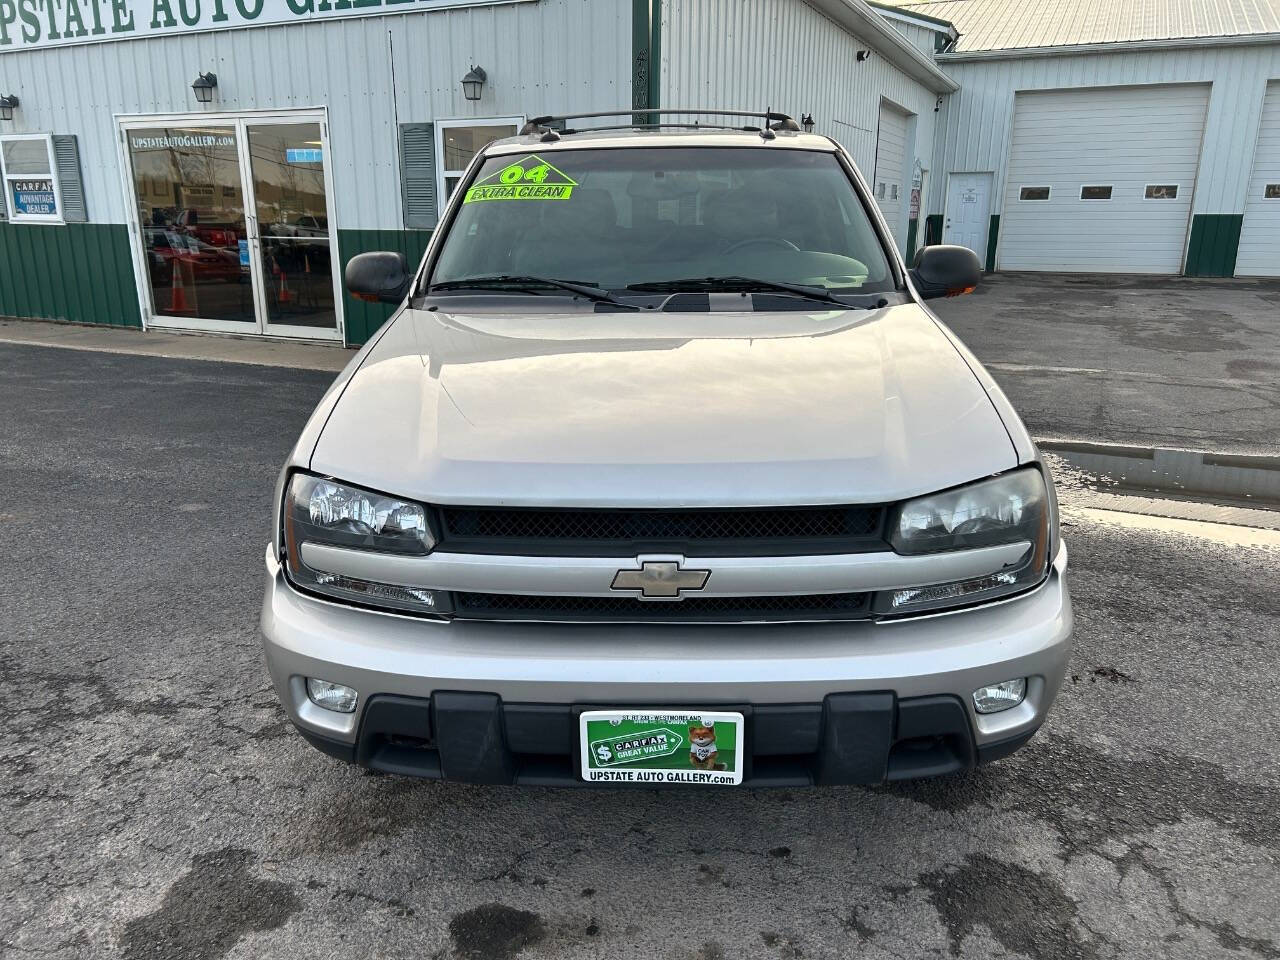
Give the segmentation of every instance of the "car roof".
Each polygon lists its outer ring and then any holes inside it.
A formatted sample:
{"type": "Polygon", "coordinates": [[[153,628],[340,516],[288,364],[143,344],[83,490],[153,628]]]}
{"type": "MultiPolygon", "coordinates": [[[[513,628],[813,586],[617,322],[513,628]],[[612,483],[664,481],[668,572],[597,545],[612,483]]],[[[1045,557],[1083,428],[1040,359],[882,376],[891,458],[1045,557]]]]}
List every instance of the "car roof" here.
{"type": "Polygon", "coordinates": [[[502,155],[529,151],[548,152],[589,148],[680,147],[752,147],[774,149],[800,149],[814,151],[833,152],[838,148],[829,137],[778,130],[772,139],[763,139],[759,131],[705,128],[695,129],[664,129],[648,130],[629,128],[620,130],[604,130],[562,134],[558,140],[546,142],[541,134],[519,135],[491,142],[484,150],[485,155],[502,155]]]}

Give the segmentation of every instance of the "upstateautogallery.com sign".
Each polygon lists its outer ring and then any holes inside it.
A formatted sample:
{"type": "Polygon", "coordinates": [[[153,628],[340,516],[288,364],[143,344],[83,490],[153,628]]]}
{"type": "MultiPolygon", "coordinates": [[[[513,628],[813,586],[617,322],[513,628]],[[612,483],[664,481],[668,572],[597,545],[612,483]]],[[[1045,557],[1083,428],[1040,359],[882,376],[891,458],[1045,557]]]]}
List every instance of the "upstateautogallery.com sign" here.
{"type": "Polygon", "coordinates": [[[500,2],[534,2],[528,0],[345,0],[0,0],[0,51],[43,48],[70,44],[132,39],[139,37],[323,20],[333,18],[382,15],[441,8],[479,6],[500,2]]]}

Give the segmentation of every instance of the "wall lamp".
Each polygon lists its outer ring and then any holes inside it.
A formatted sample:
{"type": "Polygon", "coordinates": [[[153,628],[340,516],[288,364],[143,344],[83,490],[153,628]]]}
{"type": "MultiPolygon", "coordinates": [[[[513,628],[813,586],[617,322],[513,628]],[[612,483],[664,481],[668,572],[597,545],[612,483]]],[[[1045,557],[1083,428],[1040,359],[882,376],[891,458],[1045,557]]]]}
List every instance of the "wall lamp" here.
{"type": "Polygon", "coordinates": [[[201,73],[191,85],[196,97],[197,102],[204,104],[210,103],[213,98],[213,92],[217,85],[217,74],[211,73],[201,73]]]}
{"type": "Polygon", "coordinates": [[[477,101],[481,99],[482,87],[487,79],[487,75],[483,68],[473,65],[470,70],[461,80],[465,99],[469,101],[477,101]]]}
{"type": "Polygon", "coordinates": [[[811,114],[806,113],[802,115],[801,124],[805,133],[812,133],[815,123],[811,114]]]}
{"type": "Polygon", "coordinates": [[[13,112],[15,108],[19,106],[19,100],[17,96],[11,94],[0,97],[0,120],[9,121],[13,119],[13,112]]]}
{"type": "Polygon", "coordinates": [[[865,49],[856,51],[856,62],[864,62],[870,57],[870,51],[865,49]]]}

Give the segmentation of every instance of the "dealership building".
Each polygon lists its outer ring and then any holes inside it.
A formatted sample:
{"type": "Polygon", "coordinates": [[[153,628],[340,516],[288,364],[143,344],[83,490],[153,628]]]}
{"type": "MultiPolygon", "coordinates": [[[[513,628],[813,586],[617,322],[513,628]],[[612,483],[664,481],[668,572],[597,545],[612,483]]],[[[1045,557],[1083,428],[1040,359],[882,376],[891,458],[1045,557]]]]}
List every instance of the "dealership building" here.
{"type": "Polygon", "coordinates": [[[892,236],[907,256],[925,242],[958,242],[976,250],[989,269],[1280,278],[1280,0],[1174,0],[1031,3],[1020,0],[934,0],[893,5],[846,0],[0,0],[0,316],[363,343],[385,319],[390,308],[351,299],[341,290],[342,265],[358,252],[386,248],[419,258],[448,197],[479,147],[542,114],[662,107],[781,110],[842,142],[862,169],[892,236]]]}

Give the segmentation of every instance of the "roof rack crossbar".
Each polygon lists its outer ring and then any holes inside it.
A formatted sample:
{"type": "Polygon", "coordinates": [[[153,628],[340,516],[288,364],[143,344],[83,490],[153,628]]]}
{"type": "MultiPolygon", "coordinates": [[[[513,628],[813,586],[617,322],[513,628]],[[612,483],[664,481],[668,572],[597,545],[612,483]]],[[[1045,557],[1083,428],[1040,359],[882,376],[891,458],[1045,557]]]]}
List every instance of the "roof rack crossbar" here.
{"type": "Polygon", "coordinates": [[[760,132],[762,128],[755,126],[737,126],[722,124],[674,123],[651,123],[638,127],[634,124],[629,124],[566,128],[557,132],[563,135],[570,135],[606,131],[644,129],[680,129],[703,130],[730,130],[740,132],[760,132]]]}
{"type": "MultiPolygon", "coordinates": [[[[692,108],[625,108],[616,110],[575,114],[541,116],[530,119],[520,131],[521,135],[544,133],[549,123],[583,119],[626,116],[658,116],[680,114],[690,114],[712,116],[761,117],[769,129],[799,132],[800,128],[794,119],[786,114],[769,110],[727,110],[692,108]]],[[[636,126],[647,126],[652,124],[625,124],[612,129],[626,129],[636,126]]],[[[602,127],[597,129],[611,129],[602,127]]]]}

